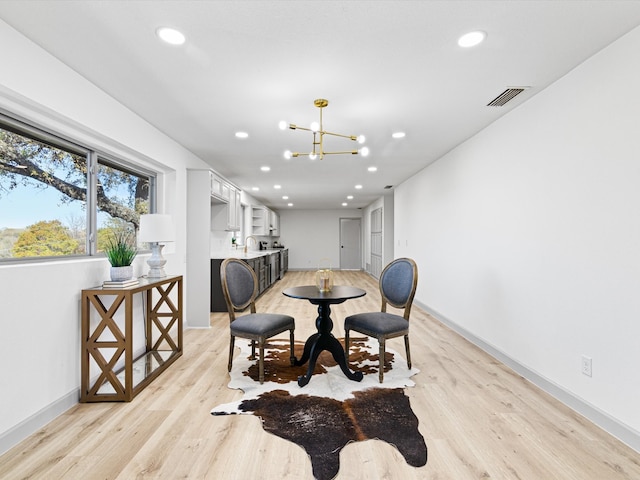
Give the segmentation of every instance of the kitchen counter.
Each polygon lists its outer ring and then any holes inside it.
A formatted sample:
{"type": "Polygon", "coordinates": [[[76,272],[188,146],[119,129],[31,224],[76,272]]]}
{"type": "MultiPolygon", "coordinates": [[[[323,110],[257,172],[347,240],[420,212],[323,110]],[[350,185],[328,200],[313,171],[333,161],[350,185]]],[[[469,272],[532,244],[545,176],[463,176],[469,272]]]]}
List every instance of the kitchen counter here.
{"type": "Polygon", "coordinates": [[[244,248],[240,246],[237,250],[233,249],[220,252],[211,253],[211,296],[210,300],[211,306],[211,312],[218,312],[227,311],[226,303],[222,294],[222,288],[220,274],[220,267],[223,261],[228,258],[236,258],[246,261],[256,274],[258,279],[259,291],[258,295],[260,295],[274,283],[282,277],[288,268],[288,248],[277,248],[261,250],[250,250],[245,254],[244,248]]]}
{"type": "Polygon", "coordinates": [[[285,248],[279,248],[260,250],[250,250],[246,253],[244,253],[244,249],[245,248],[241,247],[236,250],[230,250],[223,252],[216,252],[211,255],[211,259],[223,259],[230,258],[247,259],[251,259],[284,251],[289,249],[285,248]]]}

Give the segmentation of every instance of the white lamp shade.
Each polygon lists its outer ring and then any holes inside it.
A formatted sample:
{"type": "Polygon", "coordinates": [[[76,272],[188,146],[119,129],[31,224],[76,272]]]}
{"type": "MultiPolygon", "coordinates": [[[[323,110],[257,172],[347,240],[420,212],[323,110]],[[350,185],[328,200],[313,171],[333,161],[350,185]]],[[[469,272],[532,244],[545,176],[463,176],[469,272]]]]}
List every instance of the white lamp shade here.
{"type": "Polygon", "coordinates": [[[170,242],[175,241],[175,228],[171,216],[164,214],[144,214],[140,216],[140,222],[138,236],[138,240],[141,242],[170,242]]]}

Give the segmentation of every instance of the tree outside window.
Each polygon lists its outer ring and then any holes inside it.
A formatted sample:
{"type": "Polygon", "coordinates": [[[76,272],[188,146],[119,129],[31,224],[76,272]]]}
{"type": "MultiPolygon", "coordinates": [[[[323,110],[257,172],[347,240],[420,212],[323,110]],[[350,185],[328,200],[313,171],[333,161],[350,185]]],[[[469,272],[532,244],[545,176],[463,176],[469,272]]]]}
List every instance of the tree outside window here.
{"type": "Polygon", "coordinates": [[[149,213],[149,204],[151,183],[150,176],[121,166],[117,163],[103,158],[79,147],[69,146],[63,142],[47,141],[14,128],[0,124],[0,260],[94,254],[103,250],[105,241],[116,231],[124,230],[135,233],[138,227],[140,213],[149,213]],[[88,208],[96,211],[96,233],[92,231],[87,212],[88,208]],[[93,252],[89,251],[87,239],[93,232],[97,244],[93,252]],[[90,168],[93,157],[98,159],[95,168],[90,168]],[[93,169],[95,173],[95,181],[89,181],[93,169]],[[95,185],[94,191],[88,190],[88,185],[95,185]]]}

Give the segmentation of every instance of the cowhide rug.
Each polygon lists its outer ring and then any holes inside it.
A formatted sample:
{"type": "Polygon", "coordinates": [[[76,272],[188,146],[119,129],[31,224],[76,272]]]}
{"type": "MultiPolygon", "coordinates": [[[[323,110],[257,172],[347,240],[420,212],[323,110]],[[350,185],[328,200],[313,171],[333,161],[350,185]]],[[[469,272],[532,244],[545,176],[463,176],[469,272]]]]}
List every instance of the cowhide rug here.
{"type": "MultiPolygon", "coordinates": [[[[250,349],[248,342],[240,340],[241,353],[234,359],[229,387],[244,391],[243,398],[236,402],[217,406],[210,412],[214,415],[239,414],[251,414],[261,417],[265,431],[295,443],[305,449],[311,460],[314,477],[319,480],[333,479],[339,471],[340,450],[349,442],[376,439],[382,440],[396,447],[410,466],[423,467],[427,461],[427,446],[418,429],[418,420],[403,389],[416,384],[410,378],[419,371],[414,368],[408,371],[406,361],[397,352],[386,349],[384,384],[378,383],[378,344],[372,340],[355,338],[351,340],[350,367],[363,372],[365,378],[359,383],[346,378],[328,351],[321,352],[309,384],[301,388],[297,383],[298,376],[305,374],[308,366],[292,367],[289,362],[288,341],[273,340],[265,352],[265,383],[259,385],[257,360],[249,361],[250,349]]],[[[304,343],[296,343],[296,357],[301,358],[304,343]]]]}

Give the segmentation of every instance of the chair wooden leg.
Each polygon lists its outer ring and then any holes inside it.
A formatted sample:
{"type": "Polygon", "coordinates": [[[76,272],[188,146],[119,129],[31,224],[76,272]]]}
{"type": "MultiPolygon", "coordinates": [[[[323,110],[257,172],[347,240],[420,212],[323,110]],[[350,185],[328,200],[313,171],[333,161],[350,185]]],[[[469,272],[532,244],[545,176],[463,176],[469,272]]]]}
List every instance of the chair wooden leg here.
{"type": "Polygon", "coordinates": [[[233,357],[234,349],[234,344],[235,338],[232,334],[230,337],[229,360],[228,361],[228,370],[230,373],[232,366],[233,357]]]}
{"type": "Polygon", "coordinates": [[[383,383],[384,369],[385,346],[385,339],[380,337],[379,342],[379,383],[383,383]]]}
{"type": "Polygon", "coordinates": [[[292,366],[295,365],[296,357],[295,358],[294,345],[294,331],[292,328],[290,331],[290,363],[292,366]]]}
{"type": "Polygon", "coordinates": [[[408,334],[404,336],[405,345],[407,360],[408,369],[410,370],[412,367],[410,351],[409,342],[409,338],[408,334]]]}
{"type": "Polygon", "coordinates": [[[251,360],[255,360],[255,354],[256,344],[255,340],[251,340],[251,354],[250,358],[251,360]]]}
{"type": "Polygon", "coordinates": [[[264,341],[260,341],[259,344],[259,378],[260,384],[263,384],[264,380],[264,341]]]}

